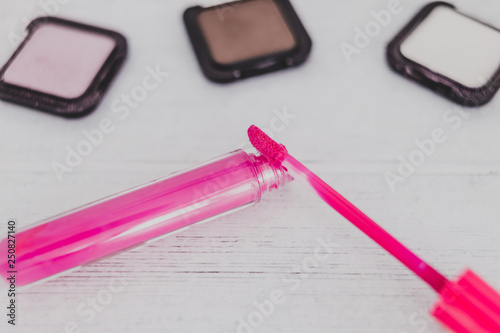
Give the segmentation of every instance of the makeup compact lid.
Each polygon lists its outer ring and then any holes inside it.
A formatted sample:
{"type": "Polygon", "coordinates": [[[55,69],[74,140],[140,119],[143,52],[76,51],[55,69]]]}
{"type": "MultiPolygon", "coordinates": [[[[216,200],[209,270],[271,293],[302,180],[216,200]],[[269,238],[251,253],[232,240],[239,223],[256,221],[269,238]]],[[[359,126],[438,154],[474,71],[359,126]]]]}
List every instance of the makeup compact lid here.
{"type": "Polygon", "coordinates": [[[80,116],[89,112],[99,103],[105,91],[126,55],[126,42],[123,36],[114,32],[65,20],[49,17],[44,17],[32,21],[27,29],[29,34],[0,72],[0,98],[20,104],[68,117],[80,116]]]}
{"type": "Polygon", "coordinates": [[[185,22],[191,41],[199,62],[205,75],[210,79],[219,82],[228,82],[300,64],[306,60],[311,48],[311,40],[288,0],[241,0],[207,8],[203,8],[198,6],[187,9],[184,15],[185,22]]]}

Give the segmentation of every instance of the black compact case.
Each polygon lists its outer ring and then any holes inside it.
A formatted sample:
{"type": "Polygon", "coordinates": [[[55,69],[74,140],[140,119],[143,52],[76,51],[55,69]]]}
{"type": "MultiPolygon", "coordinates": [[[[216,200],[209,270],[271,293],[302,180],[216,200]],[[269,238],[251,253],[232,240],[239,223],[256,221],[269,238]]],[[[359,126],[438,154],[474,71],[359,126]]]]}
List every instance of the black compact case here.
{"type": "MultiPolygon", "coordinates": [[[[184,14],[184,20],[187,31],[199,63],[204,74],[209,79],[216,82],[225,83],[234,81],[299,65],[307,59],[313,43],[292,6],[288,0],[241,0],[205,8],[198,6],[192,7],[187,9],[184,14]],[[200,24],[199,19],[200,15],[206,11],[217,10],[220,15],[220,19],[225,20],[224,15],[231,15],[234,10],[238,10],[238,7],[255,2],[265,2],[272,3],[278,9],[295,42],[294,47],[286,51],[263,54],[239,61],[235,61],[231,63],[221,63],[216,60],[213,55],[206,37],[200,24]]],[[[241,23],[247,30],[252,17],[245,17],[246,21],[241,23]]]]}
{"type": "Polygon", "coordinates": [[[28,35],[12,56],[0,71],[0,99],[15,103],[69,118],[80,117],[89,113],[98,105],[109,85],[123,63],[127,53],[127,43],[125,38],[120,34],[116,32],[75,22],[53,17],[41,17],[32,21],[27,28],[28,35]],[[79,30],[107,36],[114,40],[115,44],[114,48],[109,55],[95,77],[82,95],[76,98],[66,98],[8,83],[4,81],[4,74],[23,48],[29,41],[36,29],[45,24],[51,24],[60,25],[79,30]]]}
{"type": "MultiPolygon", "coordinates": [[[[402,44],[427,17],[436,8],[442,6],[448,7],[454,10],[457,9],[452,4],[438,1],[428,4],[402,29],[388,45],[386,54],[389,65],[397,72],[410,79],[461,105],[472,107],[483,105],[491,100],[500,87],[500,67],[496,72],[482,87],[469,87],[446,76],[409,59],[402,54],[401,49],[402,44]]],[[[497,31],[498,29],[460,13],[465,16],[486,26],[497,31]]]]}

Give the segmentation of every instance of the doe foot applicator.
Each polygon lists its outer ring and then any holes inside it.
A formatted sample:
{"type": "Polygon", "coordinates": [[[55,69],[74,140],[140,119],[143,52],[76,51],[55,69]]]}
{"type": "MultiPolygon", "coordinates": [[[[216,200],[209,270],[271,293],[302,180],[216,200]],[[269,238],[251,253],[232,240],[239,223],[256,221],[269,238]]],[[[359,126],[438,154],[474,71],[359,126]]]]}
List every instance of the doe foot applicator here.
{"type": "Polygon", "coordinates": [[[468,269],[457,281],[450,281],[408,249],[316,175],[287,152],[285,146],[277,143],[255,126],[251,126],[248,131],[249,138],[254,147],[276,167],[285,168],[290,175],[296,179],[302,180],[313,189],[323,200],[391,254],[434,289],[441,296],[431,311],[432,315],[453,331],[460,333],[500,333],[500,295],[491,287],[473,272],[468,269]]]}

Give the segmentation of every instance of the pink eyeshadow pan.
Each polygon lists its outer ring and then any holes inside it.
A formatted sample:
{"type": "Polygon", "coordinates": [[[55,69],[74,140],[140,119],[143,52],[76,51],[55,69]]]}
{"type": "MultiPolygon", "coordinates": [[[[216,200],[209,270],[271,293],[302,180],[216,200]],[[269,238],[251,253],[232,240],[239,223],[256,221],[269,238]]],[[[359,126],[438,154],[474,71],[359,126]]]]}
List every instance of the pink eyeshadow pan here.
{"type": "Polygon", "coordinates": [[[20,104],[69,117],[80,116],[89,112],[100,102],[105,91],[124,60],[126,53],[126,41],[124,37],[115,32],[78,23],[55,18],[40,18],[32,22],[28,28],[29,35],[0,72],[0,98],[20,104]]]}
{"type": "Polygon", "coordinates": [[[80,97],[87,89],[116,45],[115,41],[110,37],[55,24],[46,24],[36,30],[6,71],[4,75],[4,82],[68,99],[80,97]]]}

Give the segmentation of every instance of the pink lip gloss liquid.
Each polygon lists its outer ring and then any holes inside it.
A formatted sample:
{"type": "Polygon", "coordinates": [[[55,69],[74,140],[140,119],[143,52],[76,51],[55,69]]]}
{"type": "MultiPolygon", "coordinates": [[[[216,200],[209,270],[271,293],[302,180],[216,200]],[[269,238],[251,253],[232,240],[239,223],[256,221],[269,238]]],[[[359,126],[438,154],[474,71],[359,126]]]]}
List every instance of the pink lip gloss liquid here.
{"type": "MultiPolygon", "coordinates": [[[[19,286],[25,285],[155,238],[195,223],[251,204],[259,201],[263,192],[277,188],[292,179],[283,169],[270,165],[264,157],[246,153],[241,149],[191,169],[173,174],[169,176],[92,203],[74,210],[44,221],[37,225],[16,234],[16,258],[17,282],[19,286]]],[[[7,266],[6,255],[0,258],[0,273],[6,278],[7,266]]],[[[7,254],[7,239],[0,241],[0,252],[7,254]]]]}

